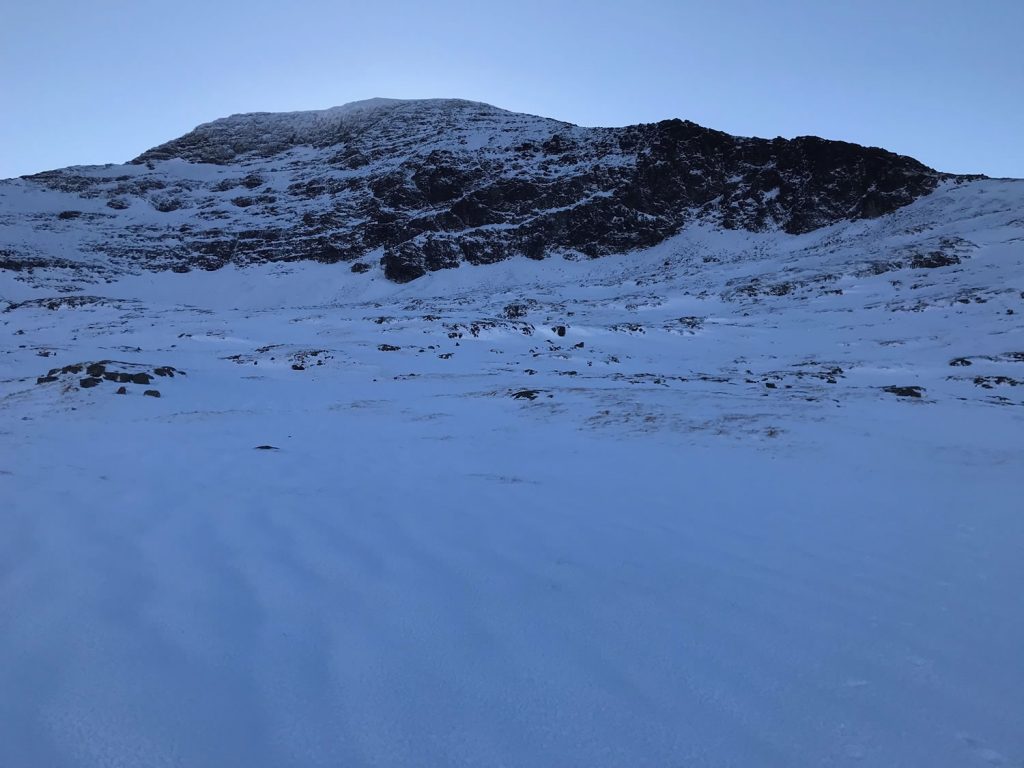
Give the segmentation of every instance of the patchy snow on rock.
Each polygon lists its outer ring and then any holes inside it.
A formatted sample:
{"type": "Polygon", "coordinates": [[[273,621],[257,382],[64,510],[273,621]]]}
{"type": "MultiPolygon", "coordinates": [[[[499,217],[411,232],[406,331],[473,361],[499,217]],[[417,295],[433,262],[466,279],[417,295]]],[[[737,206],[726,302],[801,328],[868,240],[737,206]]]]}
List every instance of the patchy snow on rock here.
{"type": "Polygon", "coordinates": [[[235,115],[208,123],[123,165],[67,168],[0,182],[0,264],[26,273],[72,267],[95,282],[147,270],[212,270],[227,266],[303,260],[352,263],[374,255],[389,279],[401,283],[462,264],[487,264],[523,256],[537,260],[568,255],[596,257],[648,249],[699,223],[741,231],[804,233],[834,224],[877,218],[918,200],[944,182],[969,183],[971,178],[938,173],[914,160],[877,149],[810,137],[771,140],[737,137],[679,120],[616,128],[588,128],[459,99],[373,100],[321,111],[235,115]]]}

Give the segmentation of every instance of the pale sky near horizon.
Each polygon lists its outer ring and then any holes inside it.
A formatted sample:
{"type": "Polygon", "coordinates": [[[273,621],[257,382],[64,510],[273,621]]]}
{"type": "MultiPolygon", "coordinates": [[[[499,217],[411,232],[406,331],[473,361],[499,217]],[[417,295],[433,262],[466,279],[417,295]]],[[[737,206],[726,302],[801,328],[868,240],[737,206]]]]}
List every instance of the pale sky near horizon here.
{"type": "Polygon", "coordinates": [[[885,147],[944,171],[1024,177],[1024,0],[761,0],[630,0],[626,2],[567,0],[380,2],[188,0],[159,4],[134,0],[36,0],[32,3],[0,2],[0,179],[70,165],[124,161],[203,122],[237,112],[317,109],[375,96],[403,98],[460,97],[586,125],[621,125],[678,117],[735,134],[771,137],[809,134],[885,147]]]}

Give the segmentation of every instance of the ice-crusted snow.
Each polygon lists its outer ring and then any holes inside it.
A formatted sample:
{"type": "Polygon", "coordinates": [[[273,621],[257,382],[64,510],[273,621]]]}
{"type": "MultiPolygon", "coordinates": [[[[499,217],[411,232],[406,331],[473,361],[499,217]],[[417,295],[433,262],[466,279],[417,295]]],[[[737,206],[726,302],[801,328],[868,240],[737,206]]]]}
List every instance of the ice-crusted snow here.
{"type": "Polygon", "coordinates": [[[1024,762],[1024,506],[1024,198],[1019,181],[949,185],[890,216],[793,236],[695,227],[649,251],[602,260],[519,260],[436,272],[403,287],[341,265],[295,264],[123,276],[109,283],[75,283],[75,274],[0,273],[0,486],[0,766],[779,766],[1013,766],[1024,762]],[[77,373],[36,384],[51,368],[100,360],[185,371],[117,395],[113,381],[81,390],[77,373]],[[960,259],[943,267],[913,268],[913,257],[934,250],[960,259]],[[921,387],[921,397],[899,396],[885,387],[921,387]]]}

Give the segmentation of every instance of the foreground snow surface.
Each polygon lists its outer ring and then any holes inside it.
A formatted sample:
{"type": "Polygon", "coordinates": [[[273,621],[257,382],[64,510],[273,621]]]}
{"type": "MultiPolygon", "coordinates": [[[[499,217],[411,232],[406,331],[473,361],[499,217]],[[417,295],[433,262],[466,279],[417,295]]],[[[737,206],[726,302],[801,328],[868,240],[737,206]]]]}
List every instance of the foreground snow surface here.
{"type": "Polygon", "coordinates": [[[832,291],[732,298],[706,274],[765,274],[765,261],[686,267],[724,237],[729,254],[760,247],[756,236],[696,232],[655,252],[592,263],[513,263],[455,270],[400,287],[336,266],[300,265],[210,273],[143,275],[79,291],[103,299],[74,306],[31,301],[56,296],[4,272],[0,401],[0,766],[1016,766],[1024,762],[1024,459],[1024,358],[1021,254],[1004,231],[953,267],[856,277],[818,252],[801,262],[799,237],[771,268],[806,287],[824,269],[832,291]],[[77,373],[35,383],[55,367],[103,360],[108,368],[173,366],[180,371],[116,396],[113,381],[82,390],[77,373]],[[922,397],[898,396],[886,386],[920,386],[922,397]]]}

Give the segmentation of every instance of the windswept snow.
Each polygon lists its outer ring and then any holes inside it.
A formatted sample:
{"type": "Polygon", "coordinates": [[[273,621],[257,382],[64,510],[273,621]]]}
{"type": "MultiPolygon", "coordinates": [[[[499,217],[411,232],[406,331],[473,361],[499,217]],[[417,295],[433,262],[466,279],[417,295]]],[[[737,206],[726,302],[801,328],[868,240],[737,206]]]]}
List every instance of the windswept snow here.
{"type": "Polygon", "coordinates": [[[154,272],[75,287],[75,273],[0,273],[0,499],[0,766],[779,766],[1015,766],[1024,763],[1024,506],[1024,195],[1019,182],[986,181],[945,187],[892,215],[793,236],[695,227],[651,250],[603,260],[512,260],[433,273],[403,287],[341,265],[283,264],[184,274],[154,272]],[[104,380],[86,389],[68,365],[103,362],[105,373],[175,369],[143,385],[104,380]]]}

